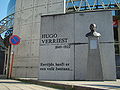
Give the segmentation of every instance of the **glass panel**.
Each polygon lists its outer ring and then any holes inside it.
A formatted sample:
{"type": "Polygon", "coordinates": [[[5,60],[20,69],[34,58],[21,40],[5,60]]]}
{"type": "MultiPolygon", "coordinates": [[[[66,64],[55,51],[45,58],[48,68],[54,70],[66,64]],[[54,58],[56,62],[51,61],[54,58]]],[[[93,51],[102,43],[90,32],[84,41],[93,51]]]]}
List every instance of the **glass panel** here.
{"type": "Polygon", "coordinates": [[[9,15],[15,12],[15,8],[16,0],[10,0],[8,7],[7,14],[9,15]]]}

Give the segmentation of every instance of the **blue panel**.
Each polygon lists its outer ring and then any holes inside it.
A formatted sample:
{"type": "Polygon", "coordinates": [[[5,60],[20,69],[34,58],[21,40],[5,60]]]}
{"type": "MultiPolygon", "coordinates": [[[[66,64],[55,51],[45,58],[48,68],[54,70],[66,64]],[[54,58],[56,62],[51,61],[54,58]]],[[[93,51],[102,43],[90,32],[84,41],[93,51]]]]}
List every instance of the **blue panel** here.
{"type": "Polygon", "coordinates": [[[9,15],[15,12],[15,10],[16,0],[10,0],[7,11],[8,16],[9,15]]]}
{"type": "Polygon", "coordinates": [[[18,37],[14,36],[15,37],[11,38],[11,42],[14,44],[16,44],[20,42],[20,39],[18,37]]]}

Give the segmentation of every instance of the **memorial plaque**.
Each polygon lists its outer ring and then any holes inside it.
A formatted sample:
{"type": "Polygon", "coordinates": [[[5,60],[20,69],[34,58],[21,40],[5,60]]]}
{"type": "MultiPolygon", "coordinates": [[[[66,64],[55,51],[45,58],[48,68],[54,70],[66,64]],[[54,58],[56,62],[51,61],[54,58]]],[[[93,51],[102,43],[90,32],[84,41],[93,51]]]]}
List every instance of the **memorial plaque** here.
{"type": "MultiPolygon", "coordinates": [[[[40,39],[40,53],[39,72],[39,80],[87,80],[87,70],[88,44],[88,40],[85,36],[85,34],[89,32],[89,25],[92,23],[96,23],[98,27],[97,26],[97,31],[102,34],[102,38],[100,38],[100,42],[104,42],[111,41],[112,43],[113,39],[112,22],[112,16],[111,12],[107,11],[108,12],[98,12],[80,13],[57,15],[42,16],[41,19],[40,39]]],[[[101,62],[103,70],[103,78],[106,80],[115,80],[115,72],[114,51],[113,45],[110,43],[106,44],[102,43],[101,45],[100,43],[100,51],[102,62],[101,62]],[[109,56],[107,52],[107,50],[109,52],[109,56]]],[[[91,39],[90,43],[90,47],[92,51],[96,50],[97,48],[97,41],[91,39]]]]}
{"type": "Polygon", "coordinates": [[[97,49],[97,40],[90,40],[90,49],[97,49]]]}
{"type": "MultiPolygon", "coordinates": [[[[74,39],[72,35],[74,29],[72,24],[73,22],[73,18],[70,19],[69,18],[67,15],[62,15],[59,17],[60,16],[55,16],[55,20],[53,16],[46,17],[48,16],[46,16],[42,17],[42,23],[40,39],[40,56],[39,73],[39,79],[56,80],[74,80],[74,64],[73,55],[74,57],[73,50],[73,46],[69,46],[71,45],[69,44],[74,42],[74,39]],[[68,21],[65,20],[67,19],[68,21]],[[65,26],[66,24],[66,28],[65,26]]],[[[73,15],[69,15],[71,16],[73,17],[73,15]]]]}

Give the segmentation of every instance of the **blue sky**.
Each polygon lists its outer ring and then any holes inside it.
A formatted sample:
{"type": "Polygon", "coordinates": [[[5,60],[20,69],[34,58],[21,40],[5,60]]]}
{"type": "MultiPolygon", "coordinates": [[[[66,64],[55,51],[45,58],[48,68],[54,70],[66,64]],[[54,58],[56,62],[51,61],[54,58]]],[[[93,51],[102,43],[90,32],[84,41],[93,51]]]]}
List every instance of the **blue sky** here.
{"type": "Polygon", "coordinates": [[[5,17],[7,16],[7,7],[10,0],[0,0],[0,20],[1,20],[5,17]]]}

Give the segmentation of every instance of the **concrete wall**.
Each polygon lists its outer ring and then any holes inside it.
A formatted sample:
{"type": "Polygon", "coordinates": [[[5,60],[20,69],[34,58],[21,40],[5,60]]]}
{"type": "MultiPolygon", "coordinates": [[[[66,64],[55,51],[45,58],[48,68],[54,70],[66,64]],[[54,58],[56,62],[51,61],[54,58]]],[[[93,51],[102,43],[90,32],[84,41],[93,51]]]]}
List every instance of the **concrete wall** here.
{"type": "MultiPolygon", "coordinates": [[[[18,78],[19,77],[38,77],[38,70],[39,71],[39,75],[39,79],[63,80],[85,80],[86,68],[85,68],[87,61],[87,52],[88,46],[87,44],[83,45],[78,44],[74,46],[74,45],[69,46],[68,42],[69,43],[87,43],[87,38],[85,38],[85,34],[88,33],[89,29],[90,28],[88,28],[91,23],[96,23],[98,26],[98,30],[102,35],[101,39],[99,40],[102,42],[112,42],[113,40],[112,23],[112,16],[110,12],[106,12],[82,13],[71,14],[59,16],[46,16],[42,18],[44,18],[41,23],[41,15],[61,14],[65,12],[65,5],[64,0],[17,0],[16,3],[16,7],[14,30],[14,34],[15,34],[21,37],[21,42],[18,46],[14,46],[12,47],[12,51],[14,51],[15,56],[14,61],[12,77],[18,78]],[[62,39],[65,43],[63,43],[58,47],[60,45],[51,45],[51,44],[44,46],[41,45],[41,35],[46,33],[50,34],[54,34],[57,33],[59,39],[60,38],[67,38],[67,41],[62,39]],[[40,71],[38,69],[38,66],[40,66],[40,63],[46,64],[46,66],[51,63],[51,65],[53,64],[58,66],[67,68],[67,70],[63,71],[40,71]],[[62,45],[63,48],[61,48],[61,45],[62,45]]],[[[114,57],[114,51],[113,44],[107,43],[105,44],[101,44],[101,56],[103,61],[102,63],[104,70],[104,76],[106,80],[111,80],[115,79],[114,57]]],[[[45,65],[44,66],[46,69],[45,65]]],[[[40,68],[43,69],[45,68],[40,68]]]]}
{"type": "Polygon", "coordinates": [[[40,54],[39,73],[39,79],[55,80],[86,80],[87,68],[88,45],[89,44],[79,44],[82,43],[88,43],[88,39],[84,36],[91,30],[89,30],[89,26],[92,22],[93,23],[97,24],[97,32],[101,33],[100,42],[102,42],[100,45],[100,52],[102,61],[101,61],[103,73],[103,79],[106,80],[115,80],[116,76],[115,61],[115,57],[114,46],[112,43],[108,43],[114,41],[112,26],[112,16],[111,12],[107,11],[109,12],[96,12],[68,14],[63,15],[43,16],[41,20],[41,24],[40,48],[40,54]],[[67,41],[63,40],[63,37],[67,39],[67,41]],[[60,40],[62,40],[64,41],[60,42],[60,40]],[[60,68],[59,70],[55,68],[60,68]]]}
{"type": "Polygon", "coordinates": [[[39,53],[40,33],[41,19],[41,15],[56,14],[60,13],[64,13],[64,0],[16,0],[16,7],[15,18],[14,23],[15,21],[14,28],[14,34],[15,34],[21,37],[21,43],[17,46],[13,46],[12,50],[14,51],[15,55],[14,63],[13,68],[13,72],[12,77],[38,77],[38,72],[37,70],[38,66],[38,62],[40,58],[39,53]]]}

